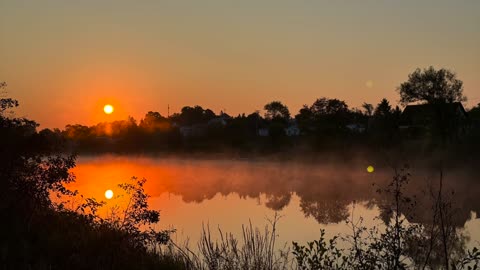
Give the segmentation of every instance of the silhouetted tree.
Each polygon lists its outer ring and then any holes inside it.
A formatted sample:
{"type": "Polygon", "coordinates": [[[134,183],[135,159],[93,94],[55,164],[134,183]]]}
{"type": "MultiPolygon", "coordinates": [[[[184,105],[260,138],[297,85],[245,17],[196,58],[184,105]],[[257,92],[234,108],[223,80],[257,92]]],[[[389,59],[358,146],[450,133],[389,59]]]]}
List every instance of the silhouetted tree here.
{"type": "Polygon", "coordinates": [[[179,123],[178,124],[190,126],[189,125],[199,124],[202,123],[206,123],[210,120],[216,117],[215,113],[212,110],[208,109],[205,110],[200,106],[197,105],[193,107],[187,106],[183,107],[180,114],[176,114],[172,115],[172,121],[179,123]]]}
{"type": "Polygon", "coordinates": [[[373,137],[377,144],[380,143],[392,144],[394,143],[393,139],[397,132],[398,123],[401,112],[397,106],[394,111],[391,106],[387,99],[383,98],[380,102],[375,108],[373,116],[373,120],[371,124],[371,128],[370,131],[373,135],[373,137]]]}
{"type": "Polygon", "coordinates": [[[334,135],[334,136],[342,134],[345,129],[346,124],[348,124],[350,111],[349,111],[348,106],[344,101],[336,99],[329,99],[324,97],[316,100],[310,108],[312,112],[313,116],[313,124],[317,134],[324,135],[334,135]]]}
{"type": "Polygon", "coordinates": [[[365,111],[365,115],[368,116],[372,116],[374,111],[374,108],[372,104],[367,103],[363,103],[362,106],[362,107],[365,111]]]}
{"type": "Polygon", "coordinates": [[[58,146],[63,145],[65,145],[65,139],[62,134],[62,133],[59,129],[55,128],[53,131],[49,129],[44,129],[39,132],[38,131],[39,140],[44,143],[40,144],[40,145],[46,147],[43,149],[54,149],[58,146]]]}
{"type": "Polygon", "coordinates": [[[324,97],[316,100],[311,107],[311,109],[314,115],[318,116],[327,115],[337,115],[344,114],[348,113],[348,106],[344,101],[336,99],[329,99],[324,97]]]}
{"type": "MultiPolygon", "coordinates": [[[[66,208],[63,199],[78,195],[76,191],[71,191],[64,186],[76,180],[70,171],[75,165],[75,156],[68,153],[63,147],[63,142],[60,131],[45,129],[36,133],[37,122],[4,114],[19,105],[17,101],[9,98],[0,98],[0,220],[2,220],[0,232],[0,249],[2,253],[0,264],[5,269],[182,269],[181,264],[172,257],[162,257],[154,251],[158,245],[166,243],[169,239],[169,231],[143,230],[143,226],[159,222],[159,211],[148,210],[147,197],[143,189],[144,179],[121,186],[131,198],[131,202],[125,211],[121,223],[109,222],[96,215],[96,211],[102,204],[93,199],[87,199],[79,204],[77,208],[66,208]]],[[[74,135],[79,131],[88,135],[91,131],[81,126],[68,126],[69,132],[74,135]]],[[[83,197],[75,197],[83,201],[83,197]]]]}
{"type": "MultiPolygon", "coordinates": [[[[18,102],[9,98],[6,99],[0,99],[0,126],[2,131],[0,135],[0,209],[11,211],[7,208],[30,212],[34,209],[51,206],[51,193],[72,194],[62,185],[73,180],[68,170],[74,166],[75,156],[62,155],[57,152],[52,152],[53,148],[45,147],[46,141],[36,133],[37,122],[23,118],[7,117],[4,112],[18,106],[18,102]]],[[[44,131],[41,135],[45,135],[44,131]]]]}
{"type": "Polygon", "coordinates": [[[397,89],[400,95],[400,102],[405,105],[412,102],[439,103],[445,103],[462,102],[466,100],[466,98],[463,94],[463,82],[456,78],[456,74],[446,69],[435,70],[431,65],[429,68],[421,70],[422,69],[417,69],[408,76],[408,80],[400,85],[397,89]]]}
{"type": "Polygon", "coordinates": [[[266,110],[265,117],[266,119],[271,120],[277,120],[288,121],[290,117],[290,113],[288,107],[279,101],[274,101],[269,103],[264,106],[264,110],[266,110]]]}
{"type": "Polygon", "coordinates": [[[258,129],[264,126],[265,126],[265,119],[263,119],[259,112],[260,111],[255,111],[247,116],[248,124],[250,129],[253,130],[254,130],[254,135],[257,135],[258,129]]]}
{"type": "Polygon", "coordinates": [[[387,99],[383,98],[379,104],[377,106],[374,111],[374,116],[377,118],[383,117],[385,118],[390,116],[391,114],[392,116],[392,108],[387,99]]]}
{"type": "MultiPolygon", "coordinates": [[[[8,109],[12,109],[18,107],[19,105],[18,101],[10,98],[1,98],[0,101],[0,114],[2,117],[2,118],[6,117],[5,114],[5,113],[8,109]]],[[[5,92],[6,90],[7,85],[6,82],[0,82],[0,93],[3,94],[2,92],[5,92]]]]}
{"type": "Polygon", "coordinates": [[[269,135],[272,140],[273,146],[274,148],[278,149],[282,140],[280,140],[285,134],[285,128],[288,127],[288,123],[290,119],[290,113],[288,107],[279,101],[274,101],[265,105],[264,108],[266,110],[265,115],[265,119],[267,120],[268,124],[269,135]]]}
{"type": "Polygon", "coordinates": [[[164,131],[168,130],[170,128],[170,124],[167,118],[163,117],[160,113],[151,111],[149,111],[140,122],[139,127],[144,130],[149,132],[164,131]]]}
{"type": "Polygon", "coordinates": [[[436,70],[432,67],[422,70],[418,69],[409,75],[408,81],[402,83],[398,89],[401,99],[401,103],[405,105],[411,102],[419,102],[428,103],[430,107],[424,109],[431,111],[431,114],[427,129],[431,139],[432,146],[437,145],[443,145],[459,139],[459,134],[465,125],[462,119],[458,117],[459,113],[455,110],[453,103],[466,101],[466,97],[463,94],[463,82],[456,78],[456,74],[446,69],[436,70]]]}
{"type": "Polygon", "coordinates": [[[314,116],[312,111],[307,105],[303,105],[299,112],[295,117],[296,120],[299,128],[303,133],[308,133],[312,131],[313,125],[312,127],[313,120],[313,116],[314,116]]]}
{"type": "Polygon", "coordinates": [[[480,103],[475,107],[474,107],[468,111],[469,117],[473,120],[480,121],[480,103]]]}
{"type": "Polygon", "coordinates": [[[86,126],[78,124],[73,124],[75,125],[66,125],[64,132],[65,136],[70,139],[79,140],[86,139],[92,135],[91,131],[88,126],[86,126]]]}

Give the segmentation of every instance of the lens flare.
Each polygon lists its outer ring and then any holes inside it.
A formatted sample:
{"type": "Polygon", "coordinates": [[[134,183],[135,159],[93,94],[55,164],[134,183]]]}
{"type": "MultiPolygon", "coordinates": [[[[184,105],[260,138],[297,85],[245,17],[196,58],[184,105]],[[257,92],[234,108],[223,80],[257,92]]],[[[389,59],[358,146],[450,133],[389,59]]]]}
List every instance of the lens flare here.
{"type": "Polygon", "coordinates": [[[372,80],[368,80],[365,84],[367,88],[373,88],[374,84],[372,80]]]}
{"type": "Polygon", "coordinates": [[[374,167],[370,165],[370,166],[367,167],[367,172],[372,173],[374,172],[374,167]]]}

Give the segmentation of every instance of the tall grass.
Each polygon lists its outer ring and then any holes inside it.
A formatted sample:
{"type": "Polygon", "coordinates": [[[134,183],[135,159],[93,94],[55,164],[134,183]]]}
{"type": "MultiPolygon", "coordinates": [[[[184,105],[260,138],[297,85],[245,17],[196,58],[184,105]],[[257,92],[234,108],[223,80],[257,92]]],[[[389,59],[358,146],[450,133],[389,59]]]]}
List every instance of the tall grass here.
{"type": "Polygon", "coordinates": [[[440,172],[439,185],[430,187],[430,201],[432,205],[431,220],[414,224],[412,211],[418,207],[414,198],[407,195],[404,190],[410,179],[408,167],[395,171],[391,182],[384,187],[378,187],[379,198],[375,202],[381,211],[375,219],[382,222],[369,228],[363,224],[363,217],[354,218],[354,206],[351,217],[345,222],[351,229],[351,233],[334,236],[331,240],[325,237],[325,231],[321,229],[319,239],[301,245],[294,242],[291,250],[289,246],[275,247],[278,235],[276,227],[280,217],[276,214],[263,230],[253,226],[251,222],[242,226],[242,234],[237,238],[231,233],[225,233],[219,227],[217,233],[212,232],[209,225],[203,225],[200,239],[197,245],[197,251],[193,252],[187,245],[180,247],[172,243],[173,251],[177,257],[182,257],[187,269],[215,270],[224,269],[252,269],[256,270],[303,269],[307,270],[316,269],[434,269],[478,269],[480,265],[480,251],[476,248],[468,251],[465,247],[465,239],[461,232],[454,226],[452,221],[455,215],[453,197],[446,196],[442,183],[444,175],[440,172]]]}
{"type": "Polygon", "coordinates": [[[203,224],[202,229],[201,236],[197,244],[198,251],[194,252],[187,245],[180,247],[174,244],[177,248],[179,253],[184,256],[185,262],[189,269],[206,269],[210,270],[227,269],[277,270],[292,269],[294,266],[291,256],[290,250],[286,245],[282,248],[276,249],[276,240],[278,236],[276,226],[280,217],[276,213],[273,218],[269,222],[262,230],[252,225],[251,221],[246,225],[242,225],[242,232],[240,238],[236,238],[232,233],[225,233],[218,227],[218,235],[212,233],[209,224],[203,224]]]}

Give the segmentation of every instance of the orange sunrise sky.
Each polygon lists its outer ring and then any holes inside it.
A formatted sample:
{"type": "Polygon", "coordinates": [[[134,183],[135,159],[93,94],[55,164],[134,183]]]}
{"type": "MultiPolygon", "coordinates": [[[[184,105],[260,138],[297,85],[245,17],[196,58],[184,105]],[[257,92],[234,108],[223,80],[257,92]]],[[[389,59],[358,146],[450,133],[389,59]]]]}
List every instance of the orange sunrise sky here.
{"type": "Polygon", "coordinates": [[[394,105],[399,99],[395,89],[416,68],[433,67],[452,69],[464,83],[464,94],[468,97],[467,108],[480,103],[480,1],[392,1],[319,1],[250,0],[236,1],[213,0],[137,1],[45,1],[1,0],[0,5],[0,80],[8,83],[8,96],[18,99],[21,105],[15,114],[36,120],[44,127],[60,127],[76,123],[90,125],[103,121],[125,119],[129,114],[139,120],[147,111],[157,111],[166,116],[168,103],[172,114],[185,106],[200,105],[218,112],[223,109],[231,115],[261,110],[268,101],[279,100],[287,104],[294,116],[303,104],[309,105],[322,96],[343,99],[353,108],[365,102],[376,104],[385,96],[394,105]],[[103,114],[103,106],[108,103],[115,107],[114,114],[103,114]]]}

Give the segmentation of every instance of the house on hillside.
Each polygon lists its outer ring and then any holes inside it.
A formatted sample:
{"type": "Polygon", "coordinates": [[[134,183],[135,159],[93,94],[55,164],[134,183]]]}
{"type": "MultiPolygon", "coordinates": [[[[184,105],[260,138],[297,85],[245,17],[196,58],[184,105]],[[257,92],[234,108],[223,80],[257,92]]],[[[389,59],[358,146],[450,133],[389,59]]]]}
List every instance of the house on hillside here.
{"type": "Polygon", "coordinates": [[[442,134],[449,137],[462,137],[467,132],[469,121],[468,115],[461,103],[457,102],[458,103],[436,104],[428,104],[408,105],[401,114],[399,125],[401,132],[411,137],[418,137],[436,134],[442,134]]]}

